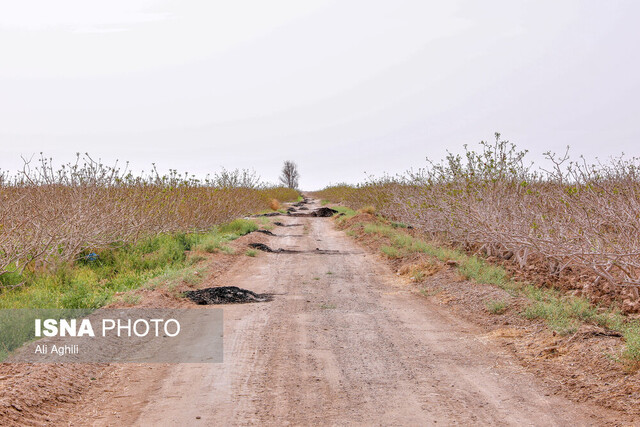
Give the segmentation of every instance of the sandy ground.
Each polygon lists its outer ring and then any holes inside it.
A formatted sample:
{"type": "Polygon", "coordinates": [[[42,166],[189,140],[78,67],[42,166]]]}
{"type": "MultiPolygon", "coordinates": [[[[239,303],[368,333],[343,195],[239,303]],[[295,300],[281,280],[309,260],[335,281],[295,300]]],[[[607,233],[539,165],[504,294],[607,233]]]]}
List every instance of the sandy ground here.
{"type": "Polygon", "coordinates": [[[204,365],[125,366],[113,372],[110,392],[89,397],[63,425],[136,425],[145,426],[238,425],[487,425],[597,425],[610,423],[612,414],[555,396],[519,365],[515,358],[476,327],[443,308],[417,296],[375,256],[365,253],[344,233],[334,229],[330,218],[284,218],[280,221],[301,226],[274,228],[278,236],[261,239],[273,248],[295,249],[304,253],[260,254],[255,258],[245,257],[219,278],[219,282],[260,292],[277,294],[273,302],[224,306],[225,336],[224,363],[204,365]],[[334,254],[314,253],[316,249],[340,251],[334,254]]]}

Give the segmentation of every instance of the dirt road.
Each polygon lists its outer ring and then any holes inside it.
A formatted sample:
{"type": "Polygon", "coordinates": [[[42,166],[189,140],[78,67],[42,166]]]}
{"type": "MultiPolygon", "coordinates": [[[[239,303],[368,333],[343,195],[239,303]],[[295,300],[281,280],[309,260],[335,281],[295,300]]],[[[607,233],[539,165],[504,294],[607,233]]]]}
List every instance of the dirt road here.
{"type": "Polygon", "coordinates": [[[278,294],[272,302],[224,306],[225,326],[225,361],[221,364],[168,366],[161,370],[155,386],[138,387],[147,394],[111,403],[110,415],[84,420],[90,425],[115,425],[127,420],[143,426],[174,425],[296,425],[307,424],[405,425],[446,424],[540,425],[585,425],[602,423],[592,409],[551,395],[506,352],[473,326],[413,293],[374,255],[367,254],[342,232],[335,230],[329,218],[283,218],[283,222],[301,226],[277,227],[268,242],[271,247],[307,251],[303,253],[261,254],[232,267],[223,279],[226,283],[259,292],[278,294]],[[339,251],[334,254],[314,253],[318,249],[339,251]]]}

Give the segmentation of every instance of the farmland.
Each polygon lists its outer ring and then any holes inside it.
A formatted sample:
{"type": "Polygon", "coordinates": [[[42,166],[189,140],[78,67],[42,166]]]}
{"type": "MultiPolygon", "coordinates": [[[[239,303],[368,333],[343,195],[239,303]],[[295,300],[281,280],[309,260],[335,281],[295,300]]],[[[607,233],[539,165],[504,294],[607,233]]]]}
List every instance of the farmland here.
{"type": "Polygon", "coordinates": [[[217,227],[239,217],[265,210],[275,203],[296,200],[299,192],[281,187],[265,186],[249,171],[222,171],[202,180],[175,171],[163,176],[153,169],[151,173],[135,175],[125,167],[108,166],[87,156],[55,169],[50,159],[42,158],[35,164],[29,161],[19,174],[0,174],[0,305],[5,308],[28,307],[96,307],[106,303],[114,292],[134,288],[153,276],[173,267],[177,268],[189,264],[184,252],[200,244],[215,250],[219,243],[244,233],[243,227],[217,227]]]}
{"type": "Polygon", "coordinates": [[[508,265],[524,279],[534,279],[539,283],[576,292],[606,305],[613,305],[630,314],[640,310],[638,287],[640,283],[640,162],[636,159],[615,158],[603,163],[589,164],[582,159],[571,163],[567,155],[547,154],[549,168],[544,170],[527,163],[526,154],[497,134],[494,142],[483,142],[478,152],[468,149],[464,155],[450,155],[442,162],[431,162],[428,168],[393,177],[375,178],[361,185],[335,185],[316,193],[318,197],[356,209],[367,207],[392,220],[412,225],[434,241],[508,265]]]}

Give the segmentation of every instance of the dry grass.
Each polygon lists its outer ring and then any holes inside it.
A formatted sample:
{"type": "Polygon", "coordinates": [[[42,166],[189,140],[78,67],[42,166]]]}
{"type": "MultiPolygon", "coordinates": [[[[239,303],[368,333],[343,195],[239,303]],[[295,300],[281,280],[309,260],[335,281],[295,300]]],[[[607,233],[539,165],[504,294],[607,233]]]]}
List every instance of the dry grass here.
{"type": "Polygon", "coordinates": [[[409,276],[413,281],[420,282],[438,272],[443,268],[443,264],[435,261],[431,258],[427,258],[414,263],[404,264],[398,269],[398,273],[404,276],[409,276]]]}
{"type": "Polygon", "coordinates": [[[371,215],[375,214],[376,210],[377,209],[373,206],[369,205],[370,206],[366,206],[358,210],[362,213],[373,214],[371,215]]]}
{"type": "Polygon", "coordinates": [[[271,210],[275,211],[279,210],[281,206],[279,201],[276,199],[271,199],[269,203],[269,206],[271,210]]]}

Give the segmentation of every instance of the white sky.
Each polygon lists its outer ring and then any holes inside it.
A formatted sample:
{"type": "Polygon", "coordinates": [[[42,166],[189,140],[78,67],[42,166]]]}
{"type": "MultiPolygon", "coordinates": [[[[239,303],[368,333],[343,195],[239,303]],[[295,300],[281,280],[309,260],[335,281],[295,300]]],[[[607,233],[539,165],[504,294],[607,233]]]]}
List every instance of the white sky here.
{"type": "Polygon", "coordinates": [[[246,0],[209,1],[171,0],[0,0],[0,169],[16,170],[21,164],[20,156],[43,151],[59,163],[73,160],[75,152],[87,152],[106,161],[130,160],[135,170],[148,169],[153,161],[163,170],[174,168],[203,176],[222,168],[254,168],[264,179],[275,182],[283,160],[290,159],[299,163],[304,189],[316,189],[339,181],[358,182],[368,174],[393,173],[425,165],[424,157],[443,158],[446,149],[459,153],[463,144],[491,138],[495,130],[532,153],[532,161],[548,150],[562,151],[566,145],[590,158],[617,154],[640,155],[640,59],[640,2],[633,0],[467,1],[388,0],[384,1],[246,0]]]}

